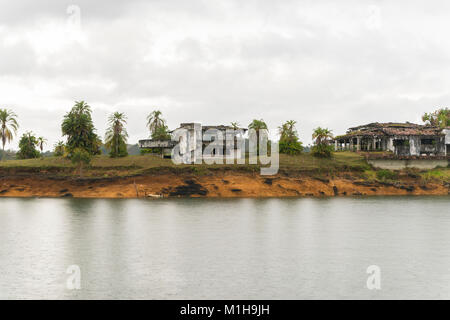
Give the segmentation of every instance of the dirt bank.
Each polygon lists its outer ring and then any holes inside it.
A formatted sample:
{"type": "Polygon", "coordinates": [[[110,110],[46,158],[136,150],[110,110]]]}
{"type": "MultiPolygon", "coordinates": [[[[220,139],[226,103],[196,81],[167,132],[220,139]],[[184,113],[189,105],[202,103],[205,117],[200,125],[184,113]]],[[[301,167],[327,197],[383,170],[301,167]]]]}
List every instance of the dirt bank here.
{"type": "Polygon", "coordinates": [[[13,175],[0,177],[0,197],[68,197],[91,198],[121,198],[154,197],[270,197],[325,196],[395,195],[448,195],[450,191],[450,185],[437,181],[424,184],[420,180],[411,178],[404,178],[394,182],[367,181],[350,174],[344,174],[339,177],[316,177],[305,175],[290,176],[282,175],[266,177],[250,173],[235,173],[220,172],[214,175],[201,176],[186,174],[174,174],[170,173],[143,175],[133,177],[84,179],[41,176],[17,176],[13,175]]]}

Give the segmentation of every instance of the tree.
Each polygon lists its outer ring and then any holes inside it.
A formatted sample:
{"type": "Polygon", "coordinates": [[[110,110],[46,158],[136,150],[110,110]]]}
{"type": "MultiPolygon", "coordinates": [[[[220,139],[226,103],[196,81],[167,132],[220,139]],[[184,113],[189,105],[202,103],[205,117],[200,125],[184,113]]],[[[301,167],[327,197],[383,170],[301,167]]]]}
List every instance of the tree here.
{"type": "Polygon", "coordinates": [[[155,140],[170,140],[171,138],[171,136],[167,126],[164,125],[164,126],[159,127],[152,133],[151,138],[155,140]]]}
{"type": "Polygon", "coordinates": [[[311,151],[312,151],[313,156],[317,157],[326,158],[330,158],[332,154],[333,148],[332,146],[328,145],[327,141],[326,140],[330,138],[333,138],[332,133],[328,128],[323,128],[319,127],[313,130],[312,138],[315,140],[315,145],[313,146],[311,151]]]}
{"type": "Polygon", "coordinates": [[[281,125],[279,128],[280,139],[279,142],[279,152],[292,155],[300,154],[303,150],[302,143],[298,141],[298,134],[295,128],[296,121],[290,120],[281,125]]]}
{"type": "Polygon", "coordinates": [[[162,116],[162,112],[158,110],[156,110],[154,111],[148,115],[147,120],[147,125],[150,131],[151,135],[152,135],[160,128],[165,126],[166,125],[166,121],[160,116],[162,116]]]}
{"type": "Polygon", "coordinates": [[[319,127],[313,130],[312,138],[315,140],[315,144],[318,145],[322,144],[326,144],[326,139],[333,138],[332,133],[328,128],[323,128],[319,127]]]}
{"type": "Polygon", "coordinates": [[[85,150],[92,155],[100,154],[101,140],[95,132],[95,128],[93,123],[91,114],[92,112],[90,107],[85,101],[75,102],[74,107],[64,117],[62,125],[62,132],[63,136],[67,136],[67,140],[66,147],[70,157],[75,149],[80,148],[85,150]]]}
{"type": "Polygon", "coordinates": [[[258,119],[254,119],[248,126],[249,129],[253,129],[255,131],[256,135],[257,148],[257,152],[259,152],[259,141],[260,131],[263,130],[267,130],[267,125],[264,121],[263,119],[257,120],[258,119]]]}
{"type": "Polygon", "coordinates": [[[77,148],[73,150],[71,158],[72,163],[76,165],[79,171],[80,177],[82,177],[82,170],[84,165],[89,165],[91,161],[92,157],[92,155],[84,149],[82,148],[77,148]]]}
{"type": "Polygon", "coordinates": [[[425,113],[422,117],[422,121],[424,121],[426,125],[428,125],[442,128],[450,126],[450,109],[448,108],[441,108],[431,113],[425,113]]]}
{"type": "Polygon", "coordinates": [[[2,143],[2,159],[4,154],[5,145],[8,141],[9,144],[13,139],[13,137],[17,132],[19,126],[17,120],[17,116],[13,111],[5,109],[0,109],[0,136],[2,143]]]}
{"type": "Polygon", "coordinates": [[[47,141],[48,140],[43,137],[38,137],[40,138],[37,138],[38,145],[41,152],[42,155],[44,145],[45,145],[47,141]]]}
{"type": "Polygon", "coordinates": [[[63,141],[58,141],[54,146],[54,156],[59,157],[64,156],[65,152],[65,146],[63,141]]]}
{"type": "Polygon", "coordinates": [[[250,123],[248,127],[249,129],[253,129],[258,133],[260,130],[267,129],[267,125],[264,121],[263,119],[259,120],[254,119],[251,123],[250,123]]]}
{"type": "Polygon", "coordinates": [[[122,113],[116,112],[109,116],[108,123],[109,127],[106,133],[105,140],[105,144],[108,149],[110,149],[110,157],[123,157],[128,155],[126,142],[127,142],[128,135],[125,126],[127,117],[122,113]]]}
{"type": "Polygon", "coordinates": [[[17,154],[17,158],[20,159],[28,159],[37,158],[41,155],[37,149],[37,148],[39,144],[38,140],[32,132],[28,132],[24,134],[23,134],[19,142],[19,151],[17,154]]]}
{"type": "Polygon", "coordinates": [[[231,122],[231,126],[233,129],[234,130],[239,130],[240,124],[237,122],[231,122]]]}

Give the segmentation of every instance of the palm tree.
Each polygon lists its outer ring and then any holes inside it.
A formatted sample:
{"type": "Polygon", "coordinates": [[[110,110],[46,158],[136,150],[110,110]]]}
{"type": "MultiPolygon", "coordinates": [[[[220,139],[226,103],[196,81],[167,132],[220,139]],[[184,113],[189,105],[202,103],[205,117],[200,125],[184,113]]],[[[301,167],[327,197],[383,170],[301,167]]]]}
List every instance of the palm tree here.
{"type": "Polygon", "coordinates": [[[314,130],[312,136],[313,140],[314,138],[315,140],[316,145],[320,145],[325,143],[326,139],[331,138],[333,138],[332,131],[327,128],[323,128],[319,127],[315,129],[314,130]]]}
{"type": "Polygon", "coordinates": [[[259,120],[254,119],[249,125],[248,128],[251,129],[255,130],[258,140],[259,138],[259,134],[261,130],[268,130],[267,125],[264,121],[263,119],[259,120]]]}
{"type": "Polygon", "coordinates": [[[124,113],[114,112],[108,119],[108,123],[109,127],[106,133],[105,140],[105,144],[107,148],[111,148],[110,155],[115,157],[120,156],[126,156],[126,143],[128,135],[125,126],[127,117],[124,113]]]}
{"type": "Polygon", "coordinates": [[[296,121],[294,120],[290,120],[285,122],[282,126],[278,127],[280,136],[280,141],[289,141],[298,140],[297,132],[295,128],[296,121]]]}
{"type": "Polygon", "coordinates": [[[41,153],[43,152],[43,148],[47,141],[48,140],[43,137],[38,137],[40,138],[37,138],[38,145],[41,151],[41,153]]]}
{"type": "Polygon", "coordinates": [[[10,143],[13,139],[13,134],[14,136],[17,132],[19,126],[17,120],[17,116],[13,111],[5,109],[0,109],[0,136],[2,143],[2,160],[3,158],[4,150],[6,142],[10,143]]]}
{"type": "Polygon", "coordinates": [[[71,111],[79,114],[86,114],[91,115],[92,111],[90,106],[84,101],[75,101],[74,109],[71,111]]]}
{"type": "Polygon", "coordinates": [[[80,148],[84,149],[93,155],[100,153],[100,143],[98,135],[95,132],[96,130],[93,123],[91,113],[92,113],[91,108],[85,101],[77,101],[70,111],[64,117],[61,127],[63,136],[67,136],[67,141],[66,145],[69,155],[71,155],[73,150],[80,148]]]}
{"type": "Polygon", "coordinates": [[[258,119],[254,119],[248,126],[249,129],[253,129],[255,131],[256,135],[256,142],[258,153],[259,151],[259,141],[260,131],[263,130],[267,130],[267,125],[264,121],[263,119],[257,120],[258,119]]]}
{"type": "Polygon", "coordinates": [[[239,130],[240,124],[237,122],[231,122],[231,126],[233,129],[234,130],[239,130]]]}
{"type": "Polygon", "coordinates": [[[264,121],[263,119],[257,120],[258,119],[254,119],[248,126],[249,129],[251,129],[255,130],[257,136],[258,142],[259,140],[259,132],[262,130],[267,130],[267,125],[264,121]]]}
{"type": "Polygon", "coordinates": [[[165,126],[166,122],[161,116],[162,116],[162,112],[158,110],[156,110],[154,111],[148,115],[147,120],[147,125],[149,129],[151,134],[155,133],[158,129],[165,126]]]}

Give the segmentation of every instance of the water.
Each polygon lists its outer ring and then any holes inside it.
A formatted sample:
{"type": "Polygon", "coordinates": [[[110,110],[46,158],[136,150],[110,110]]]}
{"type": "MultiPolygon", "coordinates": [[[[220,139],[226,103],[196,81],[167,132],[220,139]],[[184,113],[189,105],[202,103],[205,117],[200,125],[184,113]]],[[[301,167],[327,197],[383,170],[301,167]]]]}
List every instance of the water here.
{"type": "Polygon", "coordinates": [[[427,298],[450,299],[450,197],[373,197],[367,198],[294,199],[247,199],[219,200],[199,199],[153,200],[17,199],[0,199],[0,299],[18,298],[75,299],[246,299],[427,298]],[[381,271],[381,290],[370,290],[366,288],[367,268],[371,265],[378,265],[381,271]],[[68,290],[66,269],[72,265],[80,266],[81,273],[81,290],[68,290]]]}

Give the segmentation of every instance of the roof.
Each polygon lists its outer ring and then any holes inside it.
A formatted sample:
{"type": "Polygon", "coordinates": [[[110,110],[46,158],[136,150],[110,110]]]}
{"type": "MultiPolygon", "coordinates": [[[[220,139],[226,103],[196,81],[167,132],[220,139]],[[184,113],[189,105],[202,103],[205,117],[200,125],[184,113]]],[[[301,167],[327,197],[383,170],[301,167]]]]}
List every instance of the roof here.
{"type": "MultiPolygon", "coordinates": [[[[196,126],[195,125],[201,126],[203,132],[204,131],[212,129],[223,131],[228,130],[234,130],[234,128],[233,126],[223,125],[202,125],[199,123],[181,123],[180,126],[180,128],[187,128],[192,129],[196,126]]],[[[235,130],[241,130],[245,132],[249,129],[243,128],[238,128],[235,130]]]]}
{"type": "Polygon", "coordinates": [[[346,134],[335,138],[341,138],[355,136],[436,136],[444,134],[442,128],[424,125],[421,125],[407,122],[405,123],[395,123],[391,122],[387,123],[380,123],[376,122],[365,125],[354,127],[348,129],[346,134]]]}

